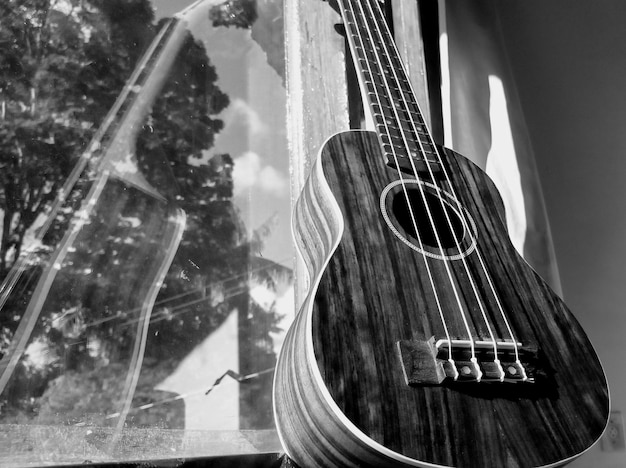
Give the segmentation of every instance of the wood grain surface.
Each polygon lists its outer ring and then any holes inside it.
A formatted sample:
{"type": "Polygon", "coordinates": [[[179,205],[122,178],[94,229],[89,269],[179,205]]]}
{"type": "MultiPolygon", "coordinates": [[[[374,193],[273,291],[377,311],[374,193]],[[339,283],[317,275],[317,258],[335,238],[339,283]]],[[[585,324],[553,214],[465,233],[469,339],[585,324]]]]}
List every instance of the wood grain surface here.
{"type": "Polygon", "coordinates": [[[326,143],[298,202],[294,221],[298,244],[312,279],[312,288],[286,340],[278,363],[275,385],[275,415],[281,440],[289,455],[302,466],[421,466],[506,467],[558,466],[587,449],[600,436],[606,424],[609,406],[607,386],[599,361],[583,330],[560,300],[518,255],[506,234],[502,202],[491,181],[472,163],[446,149],[440,152],[452,182],[436,181],[440,188],[454,194],[476,225],[477,248],[462,261],[429,258],[410,248],[393,234],[380,212],[380,194],[385,187],[397,179],[397,172],[383,165],[377,135],[363,131],[337,134],[326,143]],[[407,386],[397,350],[398,340],[425,340],[443,335],[440,313],[433,292],[431,277],[435,280],[450,334],[463,339],[466,329],[456,310],[452,290],[458,287],[473,339],[485,339],[489,322],[499,338],[506,339],[506,328],[489,285],[489,277],[518,341],[538,346],[547,376],[534,383],[448,383],[432,386],[407,386]],[[486,322],[478,301],[487,312],[486,322]],[[485,274],[479,255],[487,266],[485,274]]]}

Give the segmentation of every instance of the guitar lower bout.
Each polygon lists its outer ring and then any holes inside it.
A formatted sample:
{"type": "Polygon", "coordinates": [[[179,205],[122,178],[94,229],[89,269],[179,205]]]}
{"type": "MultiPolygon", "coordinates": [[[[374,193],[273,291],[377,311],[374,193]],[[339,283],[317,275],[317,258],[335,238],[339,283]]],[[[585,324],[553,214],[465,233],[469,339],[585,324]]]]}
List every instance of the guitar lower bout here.
{"type": "MultiPolygon", "coordinates": [[[[287,453],[302,467],[388,467],[405,466],[436,467],[559,467],[586,451],[601,435],[608,419],[609,401],[605,376],[591,343],[566,306],[518,255],[507,236],[501,198],[487,175],[463,157],[440,147],[442,173],[449,173],[449,183],[425,187],[428,194],[460,221],[450,228],[449,238],[463,241],[445,244],[444,256],[420,247],[416,232],[401,218],[404,208],[393,203],[399,173],[387,166],[376,135],[368,132],[345,132],[328,139],[313,167],[294,212],[294,233],[312,282],[310,290],[284,342],[277,365],[274,386],[274,409],[279,435],[287,453]]],[[[432,240],[420,244],[433,249],[432,240]]],[[[409,182],[411,190],[421,182],[409,182]]]]}

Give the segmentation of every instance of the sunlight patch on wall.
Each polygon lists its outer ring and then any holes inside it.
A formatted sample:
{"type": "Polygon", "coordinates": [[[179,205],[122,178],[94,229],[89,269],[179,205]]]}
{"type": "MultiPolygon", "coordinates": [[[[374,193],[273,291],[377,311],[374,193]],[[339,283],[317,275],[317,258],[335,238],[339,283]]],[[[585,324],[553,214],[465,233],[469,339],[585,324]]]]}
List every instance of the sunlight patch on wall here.
{"type": "Polygon", "coordinates": [[[526,212],[520,172],[517,160],[507,107],[507,103],[502,80],[498,77],[490,74],[489,79],[490,99],[489,112],[492,141],[491,147],[487,158],[486,171],[496,185],[503,199],[506,211],[506,218],[509,235],[514,246],[521,255],[524,251],[524,245],[527,228],[526,212]]]}

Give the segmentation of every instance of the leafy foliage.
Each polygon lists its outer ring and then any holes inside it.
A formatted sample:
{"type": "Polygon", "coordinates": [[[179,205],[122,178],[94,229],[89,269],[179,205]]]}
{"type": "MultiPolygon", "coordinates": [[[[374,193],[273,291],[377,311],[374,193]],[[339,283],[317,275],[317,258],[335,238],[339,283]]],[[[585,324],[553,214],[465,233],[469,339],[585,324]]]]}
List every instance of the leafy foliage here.
{"type": "MultiPolygon", "coordinates": [[[[0,275],[7,270],[19,255],[26,231],[41,213],[45,212],[106,113],[111,107],[132,69],[132,65],[154,29],[150,23],[127,24],[128,20],[116,23],[112,13],[98,9],[96,5],[78,1],[54,2],[47,0],[14,0],[0,3],[0,141],[0,207],[4,213],[0,249],[0,275]],[[125,39],[130,30],[137,37],[140,30],[144,40],[139,44],[139,37],[128,44],[125,39]],[[62,2],[69,11],[61,11],[53,7],[62,2]]],[[[123,16],[136,5],[142,4],[149,10],[149,2],[136,0],[132,2],[121,2],[114,17],[123,16]]]]}
{"type": "Polygon", "coordinates": [[[216,5],[210,9],[209,17],[212,21],[214,26],[234,26],[238,28],[249,29],[257,18],[257,5],[255,0],[227,0],[216,5]]]}
{"type": "MultiPolygon", "coordinates": [[[[132,156],[142,177],[162,198],[143,193],[117,177],[108,181],[86,222],[76,209],[92,186],[90,177],[83,177],[40,247],[42,254],[26,267],[27,272],[0,313],[0,351],[5,351],[39,275],[72,223],[83,222],[81,232],[62,261],[27,350],[1,400],[3,421],[35,418],[47,424],[63,413],[67,423],[75,423],[88,408],[100,415],[87,423],[104,424],[103,415],[119,406],[121,375],[137,342],[141,306],[153,283],[159,260],[167,254],[166,242],[175,212],[183,209],[187,218],[184,235],[157,297],[144,356],[149,365],[143,368],[136,397],[139,404],[157,396],[151,389],[195,347],[214,331],[233,310],[253,319],[246,326],[254,340],[247,352],[263,349],[259,364],[272,366],[274,356],[267,341],[276,316],[253,305],[248,293],[250,246],[233,202],[232,158],[226,153],[207,161],[205,156],[224,124],[216,116],[229,105],[229,98],[217,87],[217,72],[208,59],[203,45],[188,35],[161,91],[137,135],[132,156]],[[87,401],[96,388],[101,388],[99,400],[87,401]]],[[[0,249],[0,279],[19,256],[27,233],[46,212],[131,74],[137,61],[163,23],[155,26],[149,0],[14,0],[0,6],[0,210],[4,213],[0,249]]],[[[253,2],[229,2],[237,8],[218,20],[237,27],[254,20],[253,2]],[[228,20],[241,7],[243,23],[228,20]]],[[[168,427],[180,427],[180,405],[173,405],[170,412],[133,415],[133,425],[145,426],[151,418],[166,418],[168,427]]],[[[258,424],[268,424],[271,414],[258,416],[258,424]]]]}

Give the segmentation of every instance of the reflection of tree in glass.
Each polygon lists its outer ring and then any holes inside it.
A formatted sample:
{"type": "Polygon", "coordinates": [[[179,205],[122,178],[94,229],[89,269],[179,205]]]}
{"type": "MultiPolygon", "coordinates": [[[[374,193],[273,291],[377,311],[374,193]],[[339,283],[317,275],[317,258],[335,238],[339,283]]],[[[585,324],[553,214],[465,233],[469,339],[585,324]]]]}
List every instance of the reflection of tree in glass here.
{"type": "Polygon", "coordinates": [[[210,162],[203,161],[204,151],[213,145],[215,134],[222,129],[223,121],[210,118],[227,107],[230,99],[215,86],[217,75],[215,69],[209,62],[204,47],[189,36],[183,46],[165,86],[138,140],[137,155],[141,169],[151,184],[172,199],[187,213],[187,227],[172,266],[157,301],[163,311],[175,310],[176,314],[165,319],[152,321],[150,337],[151,343],[147,351],[156,357],[178,359],[185,355],[221,323],[230,309],[225,304],[208,312],[210,284],[241,275],[247,264],[244,230],[232,203],[232,158],[228,155],[215,156],[210,162]]]}
{"type": "Polygon", "coordinates": [[[209,12],[209,17],[214,26],[242,28],[250,30],[252,39],[256,41],[266,53],[268,64],[274,68],[284,82],[285,74],[285,66],[283,0],[225,0],[212,7],[209,12]]]}
{"type": "Polygon", "coordinates": [[[234,26],[240,28],[250,28],[257,18],[257,0],[227,0],[212,7],[209,12],[209,17],[215,26],[234,26]]]}
{"type": "Polygon", "coordinates": [[[25,232],[55,197],[57,190],[70,171],[74,161],[93,133],[94,128],[112,104],[127,75],[129,58],[123,54],[124,48],[111,47],[105,22],[99,21],[100,14],[83,12],[79,20],[52,8],[49,1],[35,0],[0,2],[0,92],[1,108],[0,131],[0,203],[4,213],[0,249],[0,275],[4,273],[20,252],[25,232]]]}
{"type": "MultiPolygon", "coordinates": [[[[149,0],[68,0],[61,2],[22,0],[0,6],[0,201],[4,219],[0,257],[0,279],[18,256],[27,230],[48,207],[101,120],[114,101],[140,54],[156,34],[149,0]]],[[[243,313],[249,305],[247,268],[250,248],[232,202],[232,159],[224,154],[204,163],[203,151],[210,148],[223,123],[214,117],[228,105],[228,97],[216,87],[217,76],[201,44],[188,37],[160,96],[137,138],[136,155],[142,174],[167,199],[173,201],[187,213],[187,229],[159,296],[152,320],[140,382],[135,397],[138,405],[155,398],[153,388],[186,354],[216,329],[235,307],[243,313]]],[[[32,339],[48,357],[36,367],[19,364],[9,389],[2,395],[3,420],[24,420],[38,414],[41,422],[53,422],[59,413],[69,422],[79,420],[94,388],[100,388],[100,398],[90,403],[90,412],[107,412],[114,387],[121,368],[118,361],[132,343],[136,324],[129,306],[134,278],[142,272],[129,260],[132,247],[139,244],[152,227],[137,221],[152,202],[146,197],[140,202],[123,204],[124,189],[109,185],[102,197],[116,198],[119,210],[94,211],[89,225],[91,242],[77,245],[57,278],[57,287],[48,299],[32,339]],[[69,387],[73,396],[61,397],[69,387]]],[[[0,348],[5,350],[31,285],[24,281],[22,293],[0,311],[0,348]]],[[[59,241],[73,212],[61,210],[57,223],[44,240],[52,246],[59,241]]],[[[169,425],[181,425],[177,404],[159,416],[169,425]]],[[[133,424],[146,426],[155,416],[155,412],[136,415],[133,424]]],[[[255,333],[266,340],[275,317],[255,333]]],[[[33,273],[41,268],[34,262],[29,267],[33,273]]],[[[243,11],[244,21],[251,21],[250,12],[243,11]]]]}
{"type": "MultiPolygon", "coordinates": [[[[0,246],[0,278],[4,276],[20,254],[26,232],[46,211],[108,110],[118,95],[145,43],[139,42],[138,30],[147,41],[154,35],[148,1],[125,2],[120,11],[130,9],[135,12],[143,4],[145,15],[137,17],[146,22],[138,27],[128,22],[115,22],[93,2],[65,1],[19,0],[0,4],[0,167],[0,208],[3,212],[2,239],[0,246]],[[132,33],[136,36],[132,44],[123,42],[132,33]]],[[[59,365],[55,358],[55,342],[75,339],[52,326],[54,318],[43,316],[38,325],[39,334],[43,332],[39,345],[47,357],[35,370],[18,367],[13,386],[4,394],[27,403],[31,395],[39,393],[46,376],[54,375],[59,365]],[[19,374],[41,375],[40,385],[21,388],[19,374]]],[[[2,330],[2,350],[6,348],[33,286],[31,279],[40,268],[34,260],[25,266],[29,270],[0,314],[2,330]]],[[[56,304],[55,314],[71,309],[78,304],[56,304]]],[[[60,218],[70,219],[71,211],[62,210],[60,218]]],[[[43,247],[42,256],[51,249],[43,247]]]]}

